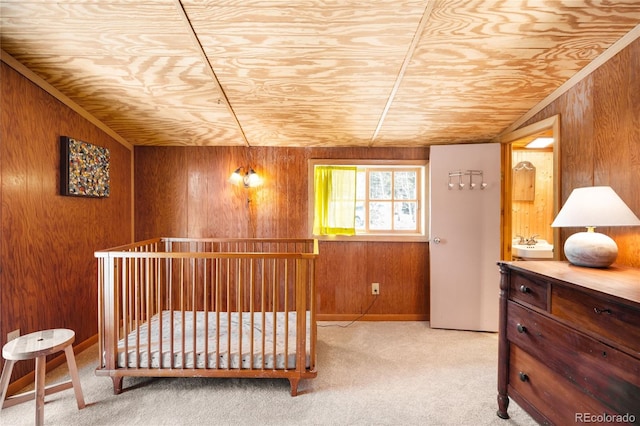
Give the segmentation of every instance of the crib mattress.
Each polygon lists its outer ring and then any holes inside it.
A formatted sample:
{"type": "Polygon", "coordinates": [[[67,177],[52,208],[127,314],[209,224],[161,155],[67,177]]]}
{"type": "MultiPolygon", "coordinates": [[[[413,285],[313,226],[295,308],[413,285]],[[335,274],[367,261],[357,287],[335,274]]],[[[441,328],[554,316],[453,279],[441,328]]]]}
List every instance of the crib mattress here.
{"type": "MultiPolygon", "coordinates": [[[[118,342],[118,368],[136,368],[231,369],[294,369],[296,365],[296,312],[268,312],[264,314],[264,322],[262,313],[238,312],[227,313],[203,312],[195,312],[163,311],[128,334],[126,350],[124,338],[118,342]],[[285,322],[288,323],[288,335],[285,335],[285,322]],[[205,355],[205,329],[207,342],[205,355]],[[171,333],[171,323],[173,323],[173,337],[171,333]],[[262,351],[264,337],[264,352],[262,351]]],[[[310,312],[306,312],[306,344],[305,367],[310,368],[310,312]]]]}

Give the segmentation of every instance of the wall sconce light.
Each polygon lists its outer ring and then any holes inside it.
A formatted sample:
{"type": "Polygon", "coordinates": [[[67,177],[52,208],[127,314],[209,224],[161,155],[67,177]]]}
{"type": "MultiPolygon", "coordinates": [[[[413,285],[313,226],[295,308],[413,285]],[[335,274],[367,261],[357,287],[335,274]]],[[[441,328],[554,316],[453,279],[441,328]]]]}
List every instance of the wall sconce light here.
{"type": "Polygon", "coordinates": [[[238,186],[242,185],[246,188],[250,188],[259,186],[262,182],[262,180],[258,174],[250,167],[247,168],[248,171],[243,175],[242,170],[246,168],[240,167],[233,172],[228,181],[233,184],[238,186]]]}
{"type": "Polygon", "coordinates": [[[587,232],[574,233],[565,241],[564,252],[569,262],[575,265],[590,267],[607,267],[615,261],[618,253],[618,248],[614,240],[603,234],[594,231],[596,226],[640,226],[640,220],[610,186],[593,186],[574,189],[553,222],[551,227],[587,227],[587,232]]]}

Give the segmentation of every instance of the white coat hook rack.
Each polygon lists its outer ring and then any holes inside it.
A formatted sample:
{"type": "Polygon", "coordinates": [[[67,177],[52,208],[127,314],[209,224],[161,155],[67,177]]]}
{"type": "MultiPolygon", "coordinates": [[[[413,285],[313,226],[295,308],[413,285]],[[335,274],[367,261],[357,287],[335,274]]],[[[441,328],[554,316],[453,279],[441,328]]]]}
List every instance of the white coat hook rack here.
{"type": "Polygon", "coordinates": [[[468,170],[464,171],[458,170],[459,171],[448,172],[448,187],[451,191],[456,185],[460,191],[467,185],[463,181],[463,176],[469,176],[469,186],[470,191],[479,186],[481,190],[485,189],[488,185],[484,180],[483,174],[483,170],[468,170]],[[451,181],[453,177],[458,177],[458,181],[457,185],[451,181]],[[474,183],[474,176],[479,177],[479,184],[477,180],[474,183]]]}

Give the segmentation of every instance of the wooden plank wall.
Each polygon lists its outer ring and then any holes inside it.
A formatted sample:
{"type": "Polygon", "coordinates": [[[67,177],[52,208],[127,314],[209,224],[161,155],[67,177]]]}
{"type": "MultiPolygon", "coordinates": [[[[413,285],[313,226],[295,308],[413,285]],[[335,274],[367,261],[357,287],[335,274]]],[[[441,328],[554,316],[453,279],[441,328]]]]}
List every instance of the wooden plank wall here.
{"type": "MultiPolygon", "coordinates": [[[[1,232],[0,255],[0,342],[5,345],[8,332],[19,328],[22,334],[50,328],[69,328],[75,331],[77,344],[94,337],[97,332],[97,299],[95,250],[130,242],[132,234],[131,207],[132,201],[131,151],[120,144],[1,61],[0,93],[0,210],[1,232]],[[64,197],[59,195],[59,135],[66,135],[109,148],[111,155],[111,197],[103,199],[64,197]]],[[[33,370],[33,362],[20,362],[15,365],[13,378],[21,377],[33,370]]]]}
{"type": "MultiPolygon", "coordinates": [[[[557,114],[561,115],[561,173],[562,203],[566,200],[574,188],[586,186],[601,185],[610,185],[640,218],[640,108],[640,38],[627,47],[527,122],[524,126],[557,114]]],[[[603,227],[598,230],[610,236],[617,242],[619,250],[617,263],[640,268],[640,227],[603,227]]],[[[561,233],[562,245],[570,234],[582,230],[578,228],[564,228],[561,233]]]]}
{"type": "MultiPolygon", "coordinates": [[[[174,147],[135,147],[135,201],[136,240],[159,236],[216,237],[308,238],[307,181],[307,159],[329,158],[380,159],[428,159],[428,148],[406,148],[386,149],[349,148],[203,147],[192,148],[174,147]],[[264,179],[264,184],[256,189],[237,188],[227,182],[229,175],[239,166],[252,166],[264,179]]],[[[321,242],[318,266],[318,311],[322,319],[353,319],[368,311],[366,319],[384,319],[427,320],[429,315],[428,243],[334,242],[321,242]],[[380,282],[380,297],[376,300],[371,294],[371,282],[380,282]]]]}

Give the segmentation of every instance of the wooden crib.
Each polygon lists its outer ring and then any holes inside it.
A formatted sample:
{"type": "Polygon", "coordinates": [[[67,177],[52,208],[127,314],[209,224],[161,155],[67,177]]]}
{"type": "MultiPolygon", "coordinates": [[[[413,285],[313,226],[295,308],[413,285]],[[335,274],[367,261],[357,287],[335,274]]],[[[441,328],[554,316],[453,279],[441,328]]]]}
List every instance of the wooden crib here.
{"type": "Polygon", "coordinates": [[[100,362],[95,375],[112,377],[114,393],[121,393],[124,376],[173,377],[226,377],[285,378],[289,380],[292,396],[296,396],[299,380],[316,377],[315,261],[318,255],[317,241],[309,239],[214,239],[158,238],[96,252],[98,263],[98,325],[100,362]]]}

